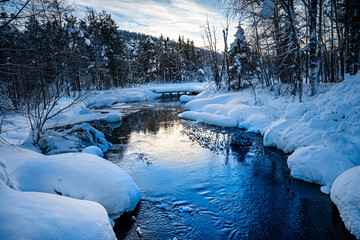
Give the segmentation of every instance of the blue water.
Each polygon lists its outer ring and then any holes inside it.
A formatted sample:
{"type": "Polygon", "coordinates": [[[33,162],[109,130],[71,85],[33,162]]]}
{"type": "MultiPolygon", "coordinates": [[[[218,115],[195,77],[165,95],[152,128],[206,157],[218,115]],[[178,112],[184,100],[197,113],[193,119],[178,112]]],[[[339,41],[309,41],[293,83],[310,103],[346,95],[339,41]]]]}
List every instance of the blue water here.
{"type": "Polygon", "coordinates": [[[98,123],[109,140],[114,143],[114,150],[107,154],[106,158],[125,170],[134,180],[142,192],[142,200],[134,212],[126,214],[116,221],[114,229],[119,239],[193,239],[353,239],[342,223],[338,212],[328,196],[321,193],[318,185],[303,182],[291,178],[286,163],[286,155],[276,149],[264,147],[260,136],[237,129],[225,129],[178,119],[177,114],[183,111],[179,103],[158,103],[137,107],[132,114],[125,118],[121,126],[113,129],[102,122],[98,123]],[[140,228],[141,236],[135,231],[140,228]]]}

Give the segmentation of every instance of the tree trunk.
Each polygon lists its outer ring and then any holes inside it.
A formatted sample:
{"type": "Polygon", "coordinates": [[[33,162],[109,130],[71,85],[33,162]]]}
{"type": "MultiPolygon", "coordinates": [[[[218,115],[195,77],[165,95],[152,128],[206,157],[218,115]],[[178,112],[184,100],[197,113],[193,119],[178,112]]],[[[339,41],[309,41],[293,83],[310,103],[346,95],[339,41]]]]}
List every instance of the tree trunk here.
{"type": "Polygon", "coordinates": [[[317,53],[317,31],[316,26],[317,14],[317,10],[318,0],[311,0],[310,13],[310,65],[310,96],[311,96],[315,95],[317,91],[318,78],[318,74],[317,53]]]}

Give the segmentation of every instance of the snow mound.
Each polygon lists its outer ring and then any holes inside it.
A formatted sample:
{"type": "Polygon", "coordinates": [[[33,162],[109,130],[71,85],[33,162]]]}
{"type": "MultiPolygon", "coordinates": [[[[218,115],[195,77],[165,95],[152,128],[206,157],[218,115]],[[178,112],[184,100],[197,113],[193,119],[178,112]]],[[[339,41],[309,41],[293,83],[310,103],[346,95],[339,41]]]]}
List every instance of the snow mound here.
{"type": "Polygon", "coordinates": [[[98,99],[90,106],[96,108],[101,107],[105,107],[113,105],[115,103],[117,103],[118,99],[115,97],[106,97],[98,99]]]}
{"type": "Polygon", "coordinates": [[[353,163],[338,153],[333,150],[326,147],[320,146],[309,146],[307,147],[299,148],[292,154],[288,158],[288,166],[291,171],[291,175],[295,178],[319,184],[326,187],[320,188],[324,193],[328,194],[331,186],[334,180],[342,173],[348,169],[354,167],[353,163]]]}
{"type": "Polygon", "coordinates": [[[115,103],[137,102],[144,101],[153,100],[159,96],[159,95],[149,90],[145,89],[135,88],[131,88],[133,89],[117,89],[110,91],[97,92],[95,95],[87,99],[87,101],[86,105],[93,108],[104,107],[113,105],[115,103]]]}
{"type": "Polygon", "coordinates": [[[93,113],[90,109],[86,108],[82,109],[79,111],[80,116],[81,115],[88,114],[93,114],[93,113]]]}
{"type": "Polygon", "coordinates": [[[358,239],[360,239],[360,190],[360,166],[357,166],[348,170],[337,177],[332,186],[330,196],[332,201],[337,207],[340,213],[340,215],[347,229],[358,239]]]}
{"type": "Polygon", "coordinates": [[[188,111],[183,113],[179,114],[180,117],[187,119],[194,120],[200,122],[204,122],[218,126],[227,127],[235,127],[237,126],[237,122],[233,119],[228,117],[209,113],[204,112],[200,112],[188,111]]]}
{"type": "Polygon", "coordinates": [[[99,147],[95,146],[90,146],[85,148],[80,152],[85,153],[91,154],[101,157],[105,156],[104,155],[102,151],[99,147]]]}
{"type": "Polygon", "coordinates": [[[141,195],[140,191],[130,176],[121,169],[107,160],[91,154],[81,153],[71,153],[47,156],[25,149],[19,149],[20,151],[7,150],[2,147],[3,158],[7,161],[7,165],[16,180],[16,187],[22,191],[32,191],[56,194],[78,199],[89,200],[99,203],[106,209],[110,217],[114,219],[118,218],[124,212],[132,211],[136,206],[140,199],[141,195]]]}
{"type": "Polygon", "coordinates": [[[122,120],[122,119],[121,115],[115,113],[113,114],[109,114],[107,117],[106,121],[110,123],[117,122],[123,121],[122,120]]]}
{"type": "Polygon", "coordinates": [[[185,92],[200,93],[207,89],[206,88],[207,83],[203,83],[192,82],[188,83],[182,83],[162,84],[151,84],[146,87],[151,91],[158,93],[178,92],[185,92]]]}
{"type": "Polygon", "coordinates": [[[22,192],[11,189],[4,183],[7,173],[4,163],[0,160],[0,223],[0,238],[3,239],[100,239],[116,239],[105,210],[100,204],[90,201],[73,199],[67,197],[50,194],[33,192],[22,192]]]}
{"type": "Polygon", "coordinates": [[[196,99],[196,96],[182,95],[180,98],[180,102],[185,103],[186,103],[192,100],[196,99]]]}

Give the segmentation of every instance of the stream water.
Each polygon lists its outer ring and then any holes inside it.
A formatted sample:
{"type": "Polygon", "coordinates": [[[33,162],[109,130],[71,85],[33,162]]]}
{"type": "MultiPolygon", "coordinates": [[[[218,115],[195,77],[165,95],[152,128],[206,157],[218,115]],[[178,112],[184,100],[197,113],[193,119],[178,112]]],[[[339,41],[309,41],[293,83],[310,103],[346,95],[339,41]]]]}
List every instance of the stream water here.
{"type": "Polygon", "coordinates": [[[291,178],[286,162],[286,155],[276,149],[263,147],[261,135],[251,134],[239,129],[226,129],[179,119],[177,115],[184,110],[178,102],[141,104],[134,107],[131,114],[124,118],[121,127],[108,126],[105,122],[98,122],[97,125],[114,145],[114,150],[107,154],[106,158],[126,171],[134,180],[142,192],[142,199],[137,208],[131,213],[126,214],[116,221],[114,230],[119,239],[268,239],[354,239],[345,228],[335,207],[328,196],[321,193],[318,185],[303,182],[291,178]]]}

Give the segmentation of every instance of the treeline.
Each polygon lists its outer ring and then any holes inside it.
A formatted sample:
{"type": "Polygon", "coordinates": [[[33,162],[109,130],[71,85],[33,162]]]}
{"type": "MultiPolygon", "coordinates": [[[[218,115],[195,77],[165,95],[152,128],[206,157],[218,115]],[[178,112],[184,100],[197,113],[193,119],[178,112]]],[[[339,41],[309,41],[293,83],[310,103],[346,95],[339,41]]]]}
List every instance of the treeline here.
{"type": "MultiPolygon", "coordinates": [[[[298,94],[301,100],[303,82],[310,83],[311,87],[310,95],[315,95],[318,82],[335,82],[342,81],[347,73],[353,75],[359,71],[360,56],[360,5],[358,0],[266,0],[260,2],[256,0],[218,0],[221,6],[228,5],[227,16],[239,22],[238,30],[235,42],[228,48],[224,50],[225,56],[224,61],[228,74],[223,74],[223,79],[229,86],[245,86],[251,84],[248,80],[255,77],[266,86],[273,86],[279,83],[290,85],[292,93],[298,94]]],[[[224,32],[225,43],[227,41],[227,28],[224,32]]]]}
{"type": "Polygon", "coordinates": [[[61,0],[34,0],[30,1],[0,1],[1,14],[0,19],[0,88],[2,105],[7,104],[19,109],[27,101],[35,96],[48,100],[49,93],[60,95],[65,93],[70,96],[73,92],[92,89],[100,90],[137,84],[153,82],[180,82],[194,80],[202,80],[204,63],[206,59],[204,50],[195,47],[193,42],[180,37],[177,41],[171,40],[162,36],[158,38],[119,30],[111,15],[104,12],[96,13],[93,9],[88,9],[84,18],[78,18],[73,15],[73,7],[61,0]],[[16,10],[25,7],[15,19],[16,10]]]}

